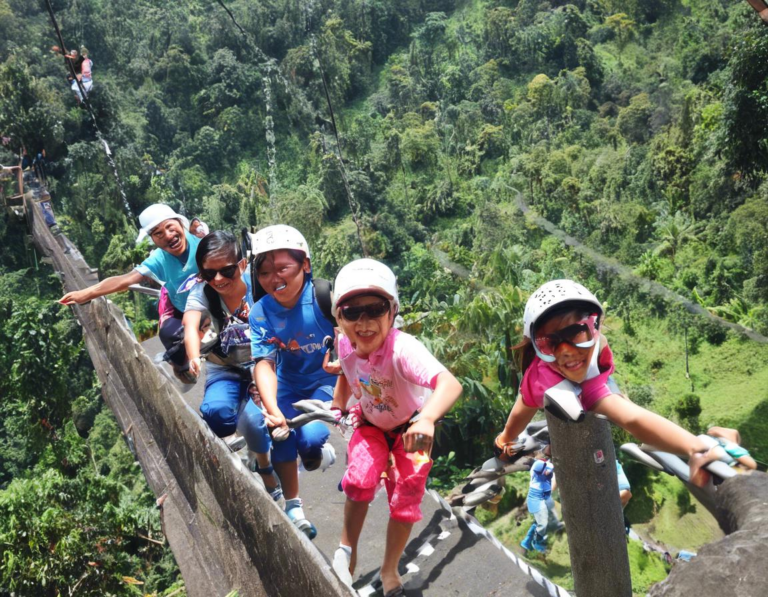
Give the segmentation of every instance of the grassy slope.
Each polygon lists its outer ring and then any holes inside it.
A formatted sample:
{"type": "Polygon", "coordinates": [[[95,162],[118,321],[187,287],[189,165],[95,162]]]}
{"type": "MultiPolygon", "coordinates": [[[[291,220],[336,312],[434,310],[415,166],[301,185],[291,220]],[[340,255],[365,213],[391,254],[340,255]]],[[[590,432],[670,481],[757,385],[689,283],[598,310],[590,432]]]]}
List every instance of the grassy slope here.
{"type": "MultiPolygon", "coordinates": [[[[570,570],[570,556],[566,534],[550,538],[550,549],[545,556],[531,551],[528,560],[548,578],[557,584],[569,590],[573,590],[573,580],[570,570]]],[[[667,576],[668,570],[662,558],[657,554],[644,552],[641,542],[629,541],[628,550],[634,595],[639,596],[645,595],[650,586],[667,576]]],[[[518,527],[517,520],[519,510],[515,510],[488,525],[498,538],[519,555],[524,552],[519,546],[529,527],[530,520],[527,515],[518,527]]]]}
{"type": "Polygon", "coordinates": [[[727,341],[717,347],[702,341],[695,354],[689,355],[690,381],[685,376],[685,339],[670,334],[665,320],[645,320],[640,324],[635,324],[635,336],[625,334],[621,322],[616,318],[608,318],[606,334],[616,355],[617,378],[621,384],[652,385],[655,397],[653,409],[665,414],[671,412],[674,403],[681,396],[691,391],[691,383],[701,400],[702,412],[700,419],[703,426],[715,423],[740,428],[744,442],[758,459],[764,460],[768,452],[768,421],[762,415],[768,408],[768,346],[729,334],[727,341]],[[629,364],[624,360],[631,353],[635,355],[629,364]]]}

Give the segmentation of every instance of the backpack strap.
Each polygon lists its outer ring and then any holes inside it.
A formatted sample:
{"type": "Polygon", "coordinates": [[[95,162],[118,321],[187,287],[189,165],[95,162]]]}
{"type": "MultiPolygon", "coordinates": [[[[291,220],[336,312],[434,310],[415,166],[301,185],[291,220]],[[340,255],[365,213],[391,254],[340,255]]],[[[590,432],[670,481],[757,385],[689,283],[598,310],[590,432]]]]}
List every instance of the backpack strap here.
{"type": "Polygon", "coordinates": [[[335,327],[338,325],[336,320],[332,312],[332,284],[327,280],[319,278],[313,279],[314,293],[315,299],[324,317],[335,327]]]}
{"type": "MultiPolygon", "coordinates": [[[[338,325],[332,311],[332,286],[329,281],[321,278],[317,278],[312,280],[314,296],[323,316],[335,327],[338,325]]],[[[267,294],[257,279],[256,269],[251,261],[251,277],[252,295],[254,303],[267,294]]]]}
{"type": "Polygon", "coordinates": [[[210,285],[206,283],[203,290],[204,293],[209,305],[209,311],[212,317],[218,321],[219,329],[223,328],[225,322],[227,317],[221,304],[220,296],[210,285]]]}

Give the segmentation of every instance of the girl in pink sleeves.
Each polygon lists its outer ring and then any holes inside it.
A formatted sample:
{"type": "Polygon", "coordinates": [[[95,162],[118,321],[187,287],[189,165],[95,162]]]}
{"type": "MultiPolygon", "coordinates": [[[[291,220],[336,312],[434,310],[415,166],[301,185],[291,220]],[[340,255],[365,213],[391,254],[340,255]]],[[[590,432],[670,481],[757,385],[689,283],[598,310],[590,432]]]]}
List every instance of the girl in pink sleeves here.
{"type": "Polygon", "coordinates": [[[614,370],[613,354],[601,330],[603,306],[590,291],[580,284],[571,280],[553,280],[543,285],[532,294],[525,307],[523,341],[516,347],[524,373],[519,396],[513,407],[503,431],[495,440],[494,451],[502,459],[514,458],[518,446],[516,439],[540,408],[545,407],[545,396],[551,399],[566,389],[577,396],[583,410],[601,414],[643,442],[665,451],[688,456],[691,483],[702,487],[709,479],[709,473],[701,468],[718,457],[707,444],[672,422],[633,403],[620,394],[611,377],[614,370]]]}
{"type": "Polygon", "coordinates": [[[335,390],[333,404],[338,420],[345,416],[355,429],[348,446],[348,468],[341,482],[346,498],[341,544],[334,557],[333,567],[342,580],[351,585],[357,557],[357,546],[369,506],[385,473],[390,514],[381,578],[385,597],[405,595],[397,567],[414,523],[422,518],[420,506],[432,462],[430,458],[435,422],[450,409],[462,392],[461,384],[416,338],[392,328],[399,306],[395,275],[386,265],[371,259],[359,259],[343,267],[335,281],[333,310],[343,333],[338,342],[338,350],[342,371],[335,390]],[[348,410],[352,393],[357,400],[348,410]],[[431,389],[433,396],[425,400],[431,389]],[[394,464],[390,467],[390,453],[394,464]]]}

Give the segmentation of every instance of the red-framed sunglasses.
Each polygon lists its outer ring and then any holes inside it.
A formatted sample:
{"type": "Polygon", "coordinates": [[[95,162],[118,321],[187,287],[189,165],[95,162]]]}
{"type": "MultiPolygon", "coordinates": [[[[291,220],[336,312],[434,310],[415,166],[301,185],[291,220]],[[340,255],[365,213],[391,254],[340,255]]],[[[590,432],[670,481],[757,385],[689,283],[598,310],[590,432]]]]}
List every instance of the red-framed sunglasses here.
{"type": "Polygon", "coordinates": [[[547,334],[539,334],[534,332],[533,345],[538,356],[543,360],[549,362],[555,362],[555,350],[563,343],[567,343],[577,348],[589,348],[594,346],[597,338],[598,314],[591,314],[588,318],[570,325],[560,330],[547,334]]]}

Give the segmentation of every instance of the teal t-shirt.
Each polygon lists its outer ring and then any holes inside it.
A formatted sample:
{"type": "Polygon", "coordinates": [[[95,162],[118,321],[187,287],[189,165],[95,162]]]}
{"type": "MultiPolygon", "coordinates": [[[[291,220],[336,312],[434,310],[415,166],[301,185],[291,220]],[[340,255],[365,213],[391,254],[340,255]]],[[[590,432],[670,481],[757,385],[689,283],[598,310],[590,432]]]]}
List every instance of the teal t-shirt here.
{"type": "Polygon", "coordinates": [[[149,277],[165,287],[172,303],[179,311],[184,312],[189,289],[180,293],[179,289],[187,279],[198,274],[198,268],[196,262],[196,250],[201,240],[188,232],[184,232],[187,242],[187,250],[181,257],[177,257],[159,248],[152,251],[148,257],[139,265],[135,268],[141,275],[149,277]]]}

